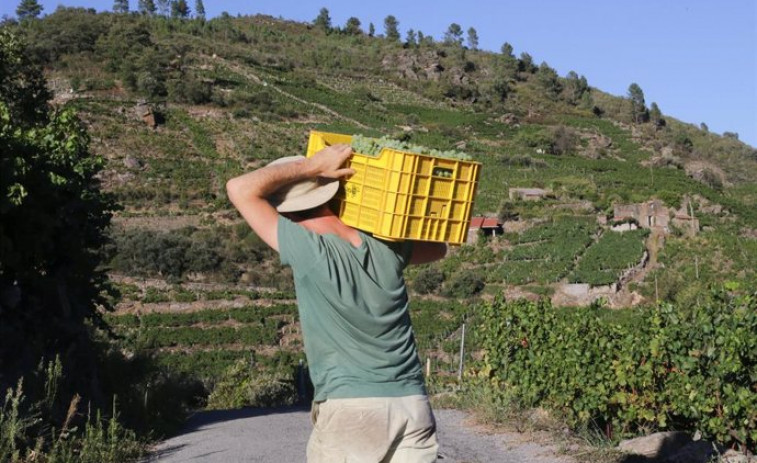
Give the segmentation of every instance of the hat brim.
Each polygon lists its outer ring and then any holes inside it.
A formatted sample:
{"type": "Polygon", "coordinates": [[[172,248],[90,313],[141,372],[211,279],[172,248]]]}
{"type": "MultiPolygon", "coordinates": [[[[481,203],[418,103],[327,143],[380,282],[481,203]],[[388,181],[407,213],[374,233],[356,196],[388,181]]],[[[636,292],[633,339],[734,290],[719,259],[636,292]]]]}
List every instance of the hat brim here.
{"type": "MultiPolygon", "coordinates": [[[[325,204],[335,196],[339,188],[339,184],[338,180],[326,179],[309,179],[284,186],[267,198],[270,204],[279,212],[296,212],[311,209],[325,204]]],[[[274,160],[268,165],[282,164],[296,161],[302,159],[306,159],[302,156],[291,156],[274,160]]]]}

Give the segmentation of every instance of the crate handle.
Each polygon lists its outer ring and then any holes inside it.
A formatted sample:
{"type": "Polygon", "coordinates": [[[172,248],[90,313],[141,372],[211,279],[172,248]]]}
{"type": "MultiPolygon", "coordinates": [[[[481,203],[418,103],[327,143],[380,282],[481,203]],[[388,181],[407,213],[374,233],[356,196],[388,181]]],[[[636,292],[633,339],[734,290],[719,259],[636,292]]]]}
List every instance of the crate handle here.
{"type": "Polygon", "coordinates": [[[453,170],[448,168],[439,167],[435,167],[432,171],[432,175],[437,177],[448,178],[452,178],[453,176],[453,170]]]}

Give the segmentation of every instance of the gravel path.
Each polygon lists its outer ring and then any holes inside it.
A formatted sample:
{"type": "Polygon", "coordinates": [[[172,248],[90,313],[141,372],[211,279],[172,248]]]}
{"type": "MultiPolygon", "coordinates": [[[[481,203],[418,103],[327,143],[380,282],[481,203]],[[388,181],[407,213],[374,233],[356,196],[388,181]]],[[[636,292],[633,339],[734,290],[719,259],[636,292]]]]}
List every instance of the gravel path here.
{"type": "MultiPolygon", "coordinates": [[[[223,463],[248,462],[281,463],[304,462],[306,445],[311,429],[308,409],[300,407],[267,410],[251,409],[223,411],[210,411],[197,413],[189,420],[185,429],[181,434],[161,443],[145,462],[174,463],[184,462],[223,463]]],[[[451,463],[573,463],[569,457],[557,455],[554,446],[540,442],[535,442],[526,434],[507,432],[490,433],[468,422],[470,416],[460,410],[435,410],[440,444],[440,462],[451,463]]]]}

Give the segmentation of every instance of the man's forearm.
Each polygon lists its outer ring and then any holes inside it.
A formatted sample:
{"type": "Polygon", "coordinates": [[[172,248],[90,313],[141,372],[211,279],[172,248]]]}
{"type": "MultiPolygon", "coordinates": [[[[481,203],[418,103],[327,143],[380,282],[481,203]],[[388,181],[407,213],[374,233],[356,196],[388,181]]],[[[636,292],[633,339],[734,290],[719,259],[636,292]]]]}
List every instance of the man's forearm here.
{"type": "Polygon", "coordinates": [[[280,188],[285,185],[317,176],[318,172],[308,158],[288,163],[270,165],[231,179],[227,183],[227,191],[232,202],[239,199],[266,198],[280,188]]]}

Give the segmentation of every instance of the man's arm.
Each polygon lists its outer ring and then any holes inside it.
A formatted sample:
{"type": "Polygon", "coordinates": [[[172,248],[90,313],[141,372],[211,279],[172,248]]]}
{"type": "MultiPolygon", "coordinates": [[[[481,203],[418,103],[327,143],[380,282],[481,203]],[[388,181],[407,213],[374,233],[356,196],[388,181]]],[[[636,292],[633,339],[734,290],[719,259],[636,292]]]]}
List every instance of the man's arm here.
{"type": "Polygon", "coordinates": [[[333,145],[318,152],[313,157],[284,164],[270,165],[231,179],[227,182],[226,186],[228,197],[247,222],[263,241],[275,250],[279,250],[278,246],[277,231],[279,214],[266,198],[283,186],[292,183],[307,179],[319,177],[337,179],[354,173],[353,169],[341,168],[342,164],[348,159],[352,152],[348,145],[333,145]]]}
{"type": "Polygon", "coordinates": [[[410,261],[411,265],[425,264],[444,258],[448,249],[446,243],[430,242],[417,241],[413,243],[413,249],[410,261]]]}

